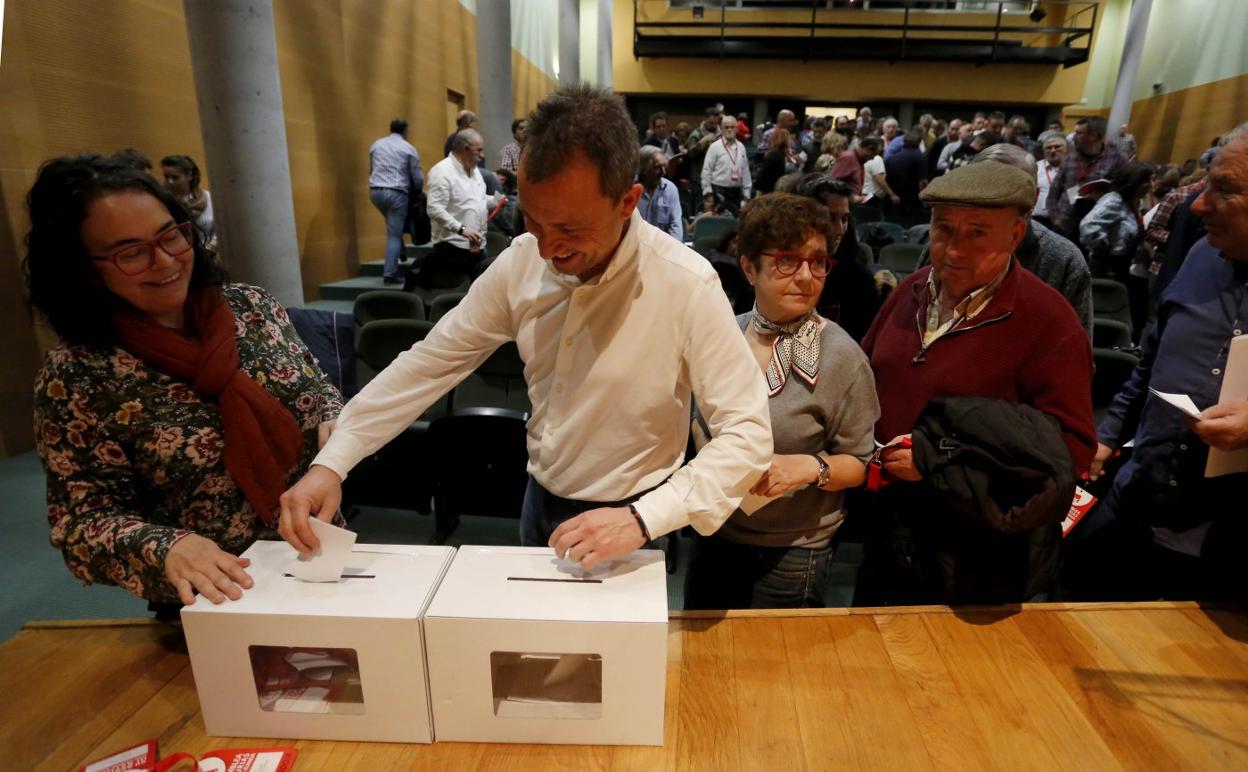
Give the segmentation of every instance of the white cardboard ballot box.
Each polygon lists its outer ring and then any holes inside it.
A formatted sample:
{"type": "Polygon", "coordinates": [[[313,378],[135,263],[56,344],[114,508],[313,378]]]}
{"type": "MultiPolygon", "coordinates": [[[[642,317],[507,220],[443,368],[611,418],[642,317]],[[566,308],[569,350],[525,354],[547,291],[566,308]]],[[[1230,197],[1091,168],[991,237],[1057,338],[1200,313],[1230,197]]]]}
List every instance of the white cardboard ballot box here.
{"type": "Polygon", "coordinates": [[[665,561],[660,551],[643,551],[586,573],[577,564],[557,559],[550,548],[461,546],[425,615],[426,651],[437,741],[663,745],[666,672],[667,606],[665,561]]]}
{"type": "Polygon", "coordinates": [[[248,571],[255,585],[238,600],[215,605],[202,598],[182,609],[181,616],[207,734],[217,736],[407,742],[432,742],[432,724],[428,699],[422,615],[455,552],[451,547],[400,545],[356,545],[339,582],[305,582],[287,574],[297,554],[285,541],[259,541],[243,554],[252,561],[248,571]]]}

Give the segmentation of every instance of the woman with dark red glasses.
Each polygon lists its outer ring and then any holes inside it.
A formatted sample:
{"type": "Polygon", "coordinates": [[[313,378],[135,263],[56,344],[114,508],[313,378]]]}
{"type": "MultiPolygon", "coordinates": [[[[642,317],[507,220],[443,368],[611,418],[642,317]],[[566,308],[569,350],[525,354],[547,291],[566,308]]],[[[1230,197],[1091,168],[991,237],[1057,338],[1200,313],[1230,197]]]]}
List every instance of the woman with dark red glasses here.
{"type": "Polygon", "coordinates": [[[63,343],[49,352],[35,383],[35,440],[47,473],[47,498],[52,544],[61,550],[72,573],[87,583],[115,584],[156,604],[192,603],[197,592],[216,604],[252,585],[239,554],[257,538],[272,538],[279,496],[302,473],[341,409],[341,397],[319,370],[276,299],[260,288],[229,283],[202,243],[203,236],[177,198],[148,175],[101,156],[55,158],[43,165],[27,198],[31,221],[24,266],[31,305],[63,343]]]}
{"type": "MultiPolygon", "coordinates": [[[[842,328],[816,314],[815,307],[831,269],[837,234],[826,208],[808,198],[778,192],[755,199],[741,219],[737,243],[741,266],[757,295],[754,310],[737,318],[767,384],[775,451],[771,466],[716,535],[698,538],[686,585],[686,608],[823,607],[833,552],[832,539],[845,517],[843,490],[862,484],[866,464],[874,450],[873,427],[880,413],[872,373],[864,353],[842,328]]],[[[694,438],[714,432],[695,415],[694,438]]]]}

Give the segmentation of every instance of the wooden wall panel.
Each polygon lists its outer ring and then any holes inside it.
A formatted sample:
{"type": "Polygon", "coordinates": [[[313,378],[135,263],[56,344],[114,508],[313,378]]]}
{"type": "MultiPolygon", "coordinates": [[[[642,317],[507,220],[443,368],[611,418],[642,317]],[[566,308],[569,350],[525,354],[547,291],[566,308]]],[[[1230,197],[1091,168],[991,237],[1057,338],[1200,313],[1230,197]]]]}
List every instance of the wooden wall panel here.
{"type": "Polygon", "coordinates": [[[1133,103],[1130,127],[1136,137],[1140,157],[1149,161],[1181,163],[1187,158],[1199,158],[1213,138],[1248,120],[1248,74],[1159,95],[1133,103]]]}
{"type": "MultiPolygon", "coordinates": [[[[513,49],[511,58],[512,62],[513,96],[513,117],[525,117],[537,104],[540,100],[556,88],[559,84],[523,56],[513,49]]],[[[500,147],[510,141],[510,137],[496,144],[500,147]]]]}
{"type": "MultiPolygon", "coordinates": [[[[94,149],[107,153],[129,145],[158,161],[163,154],[186,153],[203,163],[203,149],[182,4],[173,0],[116,0],[88,4],[75,0],[9,0],[5,5],[3,65],[0,69],[0,238],[0,338],[7,362],[0,372],[0,458],[32,448],[30,383],[52,336],[34,329],[25,315],[19,268],[28,221],[23,200],[40,163],[51,156],[94,149]]],[[[446,101],[448,88],[464,95],[470,107],[477,102],[476,17],[456,0],[284,0],[274,3],[276,37],[305,294],[315,299],[318,284],[354,275],[360,261],[382,257],[385,225],[367,199],[367,149],[397,115],[406,118],[426,171],[442,157],[442,143],[447,134],[446,101]]]]}

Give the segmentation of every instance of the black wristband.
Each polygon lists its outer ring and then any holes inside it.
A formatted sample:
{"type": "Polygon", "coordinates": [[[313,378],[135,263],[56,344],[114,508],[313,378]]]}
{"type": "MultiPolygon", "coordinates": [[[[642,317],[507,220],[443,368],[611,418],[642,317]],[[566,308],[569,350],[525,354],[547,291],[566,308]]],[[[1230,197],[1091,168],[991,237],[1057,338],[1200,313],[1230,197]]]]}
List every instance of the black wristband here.
{"type": "Polygon", "coordinates": [[[628,508],[638,525],[644,538],[648,542],[653,540],[644,521],[633,504],[629,504],[628,508]]]}

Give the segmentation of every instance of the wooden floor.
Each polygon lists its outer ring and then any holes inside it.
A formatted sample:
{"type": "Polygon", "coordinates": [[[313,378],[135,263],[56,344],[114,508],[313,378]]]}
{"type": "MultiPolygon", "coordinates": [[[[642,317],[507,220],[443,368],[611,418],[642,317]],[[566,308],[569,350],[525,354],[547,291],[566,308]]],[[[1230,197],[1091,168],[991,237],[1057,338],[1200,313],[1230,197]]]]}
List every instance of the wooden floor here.
{"type": "MultiPolygon", "coordinates": [[[[844,768],[917,769],[1248,769],[1248,613],[1238,610],[1160,603],[1081,606],[1033,605],[1019,609],[951,611],[943,608],[801,612],[734,612],[727,615],[674,614],[670,628],[665,747],[620,747],[300,742],[297,770],[501,769],[784,770],[844,768]]],[[[281,744],[277,741],[205,737],[188,660],[179,629],[145,622],[31,626],[0,647],[0,740],[4,768],[63,770],[154,737],[164,753],[281,744]]]]}

